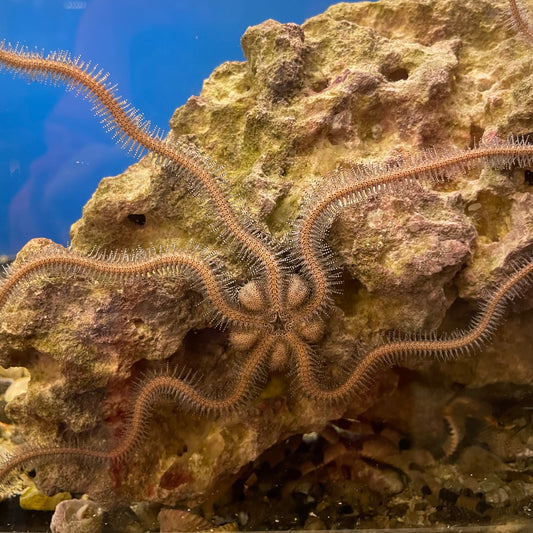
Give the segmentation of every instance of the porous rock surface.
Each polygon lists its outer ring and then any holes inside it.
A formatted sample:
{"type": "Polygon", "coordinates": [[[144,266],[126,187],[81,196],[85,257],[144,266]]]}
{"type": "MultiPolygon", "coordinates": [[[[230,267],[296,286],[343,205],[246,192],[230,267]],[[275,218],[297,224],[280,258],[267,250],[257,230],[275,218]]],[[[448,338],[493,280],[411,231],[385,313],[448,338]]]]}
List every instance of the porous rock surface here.
{"type": "MultiPolygon", "coordinates": [[[[270,20],[247,30],[241,41],[247,61],[223,63],[205,82],[203,90],[175,112],[170,122],[173,138],[189,141],[225,167],[228,189],[237,211],[245,209],[261,228],[283,242],[307,189],[320,177],[343,167],[376,161],[400,161],[412,152],[470,147],[480,140],[529,132],[533,126],[533,70],[528,47],[504,22],[504,0],[381,0],[375,3],[339,4],[299,26],[270,20]]],[[[500,279],[511,261],[529,250],[533,242],[533,199],[522,170],[503,171],[483,167],[430,187],[415,184],[346,209],[334,222],[328,238],[342,267],[344,285],[330,318],[326,338],[316,349],[325,360],[339,365],[353,354],[359,342],[385,331],[433,330],[442,326],[464,328],[485,290],[500,279]]],[[[203,316],[201,298],[183,282],[159,282],[149,279],[112,288],[79,278],[66,280],[57,276],[36,281],[10,309],[0,339],[3,366],[27,366],[32,377],[27,392],[8,403],[7,411],[28,439],[49,440],[60,434],[87,438],[95,447],[118,433],[137,378],[163,361],[172,367],[197,369],[214,387],[222,385],[236,353],[229,348],[226,334],[210,327],[203,316]]],[[[442,441],[448,438],[441,413],[457,389],[469,391],[496,384],[506,388],[532,383],[531,294],[517,302],[504,331],[479,357],[449,363],[408,362],[407,376],[390,369],[379,376],[365,399],[330,407],[288,393],[290,377],[274,376],[261,396],[243,411],[223,417],[198,417],[175,405],[164,405],[154,413],[150,436],[118,475],[95,466],[89,483],[78,474],[79,465],[45,466],[36,477],[43,490],[63,489],[89,491],[94,498],[109,498],[108,487],[125,499],[194,504],[213,498],[233,481],[241,468],[268,448],[291,435],[321,430],[330,419],[361,416],[391,425],[423,443],[442,441]],[[412,406],[419,392],[432,390],[432,379],[443,394],[424,401],[431,413],[421,414],[412,406]],[[439,418],[430,425],[425,417],[439,418]]],[[[214,221],[199,199],[191,196],[178,176],[144,158],[117,177],[104,178],[71,232],[73,246],[82,250],[146,248],[193,242],[216,251],[239,284],[250,274],[226,247],[218,244],[210,226],[214,221]]],[[[32,241],[20,254],[28,253],[32,247],[58,246],[44,241],[32,241]]]]}
{"type": "Polygon", "coordinates": [[[62,501],[56,508],[51,522],[50,527],[52,533],[101,533],[103,524],[103,511],[93,502],[86,500],[71,500],[62,501]]]}

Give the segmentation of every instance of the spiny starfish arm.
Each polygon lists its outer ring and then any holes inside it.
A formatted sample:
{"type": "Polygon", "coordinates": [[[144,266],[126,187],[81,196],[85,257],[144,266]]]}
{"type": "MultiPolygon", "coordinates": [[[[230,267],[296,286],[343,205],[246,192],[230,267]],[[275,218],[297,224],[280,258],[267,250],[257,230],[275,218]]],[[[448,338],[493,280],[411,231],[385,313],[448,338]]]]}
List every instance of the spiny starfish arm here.
{"type": "Polygon", "coordinates": [[[211,391],[205,395],[200,391],[196,381],[186,375],[172,375],[162,374],[149,377],[140,382],[138,393],[124,433],[120,440],[120,444],[109,453],[109,458],[116,462],[121,462],[136,449],[144,434],[144,430],[150,419],[150,413],[154,406],[160,399],[169,398],[179,404],[193,410],[197,413],[217,413],[226,412],[237,408],[245,403],[257,390],[257,382],[263,379],[268,366],[268,358],[271,347],[271,340],[264,337],[255,347],[241,368],[229,393],[220,396],[211,391]]]}
{"type": "Polygon", "coordinates": [[[517,4],[516,0],[509,0],[510,16],[511,14],[510,20],[511,24],[519,34],[523,35],[529,41],[533,42],[533,30],[530,25],[526,19],[521,7],[517,4]]]}
{"type": "Polygon", "coordinates": [[[221,268],[216,266],[209,257],[202,257],[197,254],[178,251],[172,248],[158,253],[154,253],[138,250],[131,253],[86,254],[70,249],[55,246],[42,249],[30,255],[24,260],[8,268],[6,278],[0,281],[0,317],[3,315],[6,305],[17,297],[32,281],[48,275],[70,276],[80,275],[84,277],[104,282],[125,282],[148,277],[181,277],[190,282],[209,299],[218,322],[238,324],[244,326],[258,326],[262,323],[260,319],[242,311],[230,299],[224,288],[227,283],[221,272],[221,268]]]}
{"type": "Polygon", "coordinates": [[[0,68],[24,77],[29,81],[48,81],[66,84],[68,89],[75,90],[93,103],[93,109],[107,131],[112,132],[122,146],[141,155],[146,150],[154,154],[159,161],[167,163],[183,176],[193,190],[202,189],[211,202],[222,224],[221,230],[235,242],[243,255],[249,257],[260,265],[261,274],[265,276],[273,306],[278,310],[281,305],[281,291],[282,275],[277,258],[268,241],[259,231],[251,226],[250,221],[241,222],[229,202],[220,180],[213,171],[213,167],[206,160],[190,147],[164,140],[159,129],[151,129],[150,122],[143,119],[142,115],[125,100],[116,94],[116,86],[106,83],[109,74],[81,61],[79,57],[73,60],[67,52],[52,52],[45,57],[40,52],[30,52],[2,42],[0,46],[0,68]]]}
{"type": "Polygon", "coordinates": [[[4,487],[13,471],[47,460],[56,461],[68,456],[86,461],[108,461],[115,464],[123,463],[136,449],[146,434],[146,428],[150,421],[152,411],[156,403],[167,397],[200,413],[224,412],[237,408],[248,400],[257,388],[256,383],[263,379],[268,368],[268,359],[272,342],[270,338],[264,337],[257,343],[250,356],[241,367],[231,391],[223,396],[217,396],[213,393],[203,394],[196,387],[193,379],[186,375],[168,375],[164,374],[154,375],[142,381],[139,386],[137,395],[124,432],[114,448],[100,451],[81,447],[66,447],[24,446],[0,461],[0,487],[4,487]]]}
{"type": "Polygon", "coordinates": [[[28,446],[22,445],[16,452],[6,455],[0,459],[0,496],[3,491],[7,491],[13,472],[23,469],[36,463],[48,460],[57,461],[67,458],[75,459],[85,461],[105,461],[109,460],[109,452],[101,450],[85,449],[74,446],[59,446],[55,447],[33,446],[28,446]]]}
{"type": "Polygon", "coordinates": [[[318,183],[307,196],[302,214],[293,233],[293,247],[295,251],[295,258],[313,289],[309,298],[299,311],[296,318],[302,319],[322,311],[331,303],[332,286],[336,283],[336,270],[331,257],[331,251],[324,242],[327,231],[334,219],[345,206],[359,203],[386,192],[404,188],[414,181],[420,182],[437,181],[459,172],[465,172],[477,164],[483,163],[496,167],[527,166],[533,163],[533,145],[528,144],[522,139],[510,139],[506,141],[497,140],[490,144],[483,144],[471,149],[462,151],[456,150],[441,154],[425,153],[419,156],[412,156],[402,165],[371,165],[355,169],[338,171],[318,183]]]}
{"type": "Polygon", "coordinates": [[[486,300],[478,314],[473,319],[468,329],[450,334],[409,337],[384,343],[365,354],[356,364],[344,382],[339,385],[329,388],[322,387],[317,378],[310,349],[295,333],[288,333],[287,338],[293,354],[299,383],[304,393],[317,400],[330,402],[343,401],[353,395],[363,393],[377,371],[381,368],[393,366],[403,361],[409,356],[429,357],[447,360],[480,348],[491,336],[499,325],[508,303],[521,294],[533,284],[533,260],[521,264],[498,286],[486,300]]]}

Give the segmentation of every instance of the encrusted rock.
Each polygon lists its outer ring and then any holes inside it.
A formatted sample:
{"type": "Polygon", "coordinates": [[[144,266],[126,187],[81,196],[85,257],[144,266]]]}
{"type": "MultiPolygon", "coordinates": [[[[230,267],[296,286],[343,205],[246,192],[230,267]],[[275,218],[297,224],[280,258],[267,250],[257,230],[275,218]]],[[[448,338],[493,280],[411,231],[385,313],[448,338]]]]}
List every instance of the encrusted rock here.
{"type": "Polygon", "coordinates": [[[50,527],[52,533],[101,533],[103,525],[103,510],[95,503],[90,500],[66,500],[61,502],[57,506],[51,522],[50,527]]]}

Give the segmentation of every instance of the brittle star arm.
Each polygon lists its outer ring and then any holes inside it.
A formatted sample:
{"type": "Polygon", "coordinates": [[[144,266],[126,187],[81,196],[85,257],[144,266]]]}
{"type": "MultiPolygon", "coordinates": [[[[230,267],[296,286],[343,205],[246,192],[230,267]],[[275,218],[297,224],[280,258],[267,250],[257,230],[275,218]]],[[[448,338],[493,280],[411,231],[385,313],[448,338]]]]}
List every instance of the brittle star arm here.
{"type": "Polygon", "coordinates": [[[525,16],[521,9],[515,0],[509,0],[509,5],[511,18],[510,20],[511,24],[515,29],[519,33],[532,43],[533,41],[533,30],[529,24],[526,20],[525,16]]]}
{"type": "Polygon", "coordinates": [[[312,291],[307,301],[296,314],[296,319],[304,320],[328,307],[331,302],[332,287],[336,280],[336,270],[331,260],[331,251],[325,243],[326,233],[335,218],[345,206],[363,202],[384,192],[406,187],[411,181],[437,181],[455,173],[467,171],[475,165],[485,163],[496,167],[527,166],[533,163],[533,146],[522,140],[511,139],[507,141],[499,141],[463,151],[451,151],[442,155],[424,154],[418,157],[414,156],[402,165],[372,165],[358,169],[342,170],[320,181],[307,196],[300,218],[293,233],[293,247],[295,251],[295,259],[310,283],[312,291]]]}
{"type": "Polygon", "coordinates": [[[240,252],[260,267],[259,269],[266,279],[267,289],[276,313],[280,308],[282,275],[276,255],[266,238],[255,229],[250,221],[242,222],[232,208],[219,178],[210,169],[206,160],[190,148],[163,139],[158,128],[151,130],[150,121],[145,121],[140,113],[116,93],[116,86],[106,83],[109,74],[81,61],[79,57],[72,60],[67,52],[52,52],[45,57],[37,52],[31,52],[19,49],[2,42],[0,46],[0,68],[25,77],[29,81],[47,81],[66,84],[68,89],[75,90],[93,103],[93,109],[107,131],[112,132],[124,148],[128,147],[140,155],[146,150],[154,154],[159,161],[168,163],[178,172],[184,176],[192,190],[202,189],[211,202],[222,224],[223,236],[229,237],[238,245],[240,252]]]}
{"type": "Polygon", "coordinates": [[[127,421],[123,434],[117,439],[118,445],[108,450],[99,450],[70,446],[25,446],[0,460],[0,487],[5,487],[14,471],[50,459],[56,461],[62,458],[71,458],[87,461],[105,461],[115,464],[121,464],[136,450],[146,434],[146,427],[149,423],[151,413],[156,403],[164,398],[169,398],[184,406],[194,409],[198,413],[225,412],[236,408],[245,403],[254,392],[256,382],[262,379],[268,368],[268,358],[270,354],[272,342],[270,338],[266,337],[259,341],[239,370],[230,392],[224,395],[202,394],[187,376],[159,374],[144,379],[138,386],[138,392],[127,421]]]}
{"type": "Polygon", "coordinates": [[[164,252],[151,254],[141,250],[128,254],[98,254],[90,255],[56,246],[44,249],[29,255],[27,259],[16,263],[7,269],[7,277],[0,282],[0,318],[7,304],[15,299],[19,293],[33,281],[45,275],[80,275],[87,278],[116,283],[150,276],[181,277],[191,282],[210,300],[213,311],[213,318],[220,323],[230,323],[245,326],[261,326],[260,319],[242,311],[231,299],[224,288],[226,282],[217,266],[207,258],[203,258],[196,254],[170,250],[164,252]]]}
{"type": "Polygon", "coordinates": [[[317,378],[312,354],[308,345],[293,332],[287,333],[287,340],[290,346],[295,363],[298,381],[304,393],[317,400],[329,402],[342,401],[355,394],[362,394],[366,389],[374,374],[381,368],[393,366],[402,362],[410,355],[443,359],[450,359],[462,354],[478,349],[490,338],[500,323],[508,302],[519,296],[533,284],[533,261],[525,262],[494,290],[482,306],[481,310],[473,319],[470,325],[465,331],[450,334],[432,335],[428,338],[414,336],[384,343],[371,350],[359,359],[344,382],[332,388],[323,388],[317,378]]]}

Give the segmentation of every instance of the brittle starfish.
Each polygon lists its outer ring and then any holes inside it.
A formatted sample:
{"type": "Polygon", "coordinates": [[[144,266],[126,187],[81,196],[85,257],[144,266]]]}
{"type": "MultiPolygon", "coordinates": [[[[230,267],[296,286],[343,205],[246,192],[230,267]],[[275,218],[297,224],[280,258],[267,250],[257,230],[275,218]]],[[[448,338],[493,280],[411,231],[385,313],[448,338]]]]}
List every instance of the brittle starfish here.
{"type": "MultiPolygon", "coordinates": [[[[407,334],[385,339],[356,358],[343,381],[331,383],[319,371],[320,362],[312,347],[323,336],[326,318],[332,307],[338,273],[325,239],[329,227],[343,208],[387,192],[405,188],[410,182],[437,182],[481,164],[497,167],[528,166],[533,162],[533,147],[522,139],[496,140],[480,144],[471,149],[413,155],[401,163],[366,165],[337,171],[314,185],[306,196],[288,248],[282,247],[257,229],[251,221],[236,212],[215,166],[189,146],[168,140],[117,94],[115,87],[107,82],[107,75],[62,52],[45,56],[3,43],[0,47],[0,66],[31,81],[61,83],[89,99],[105,127],[121,144],[139,156],[149,151],[156,162],[186,180],[191,194],[205,196],[216,214],[221,238],[229,240],[252,274],[251,280],[239,288],[225,275],[223,267],[212,255],[170,248],[152,252],[143,251],[84,254],[75,250],[51,246],[17,261],[0,287],[0,318],[34,279],[50,274],[61,276],[82,276],[117,285],[141,277],[184,278],[209,300],[212,324],[229,329],[230,342],[237,351],[248,352],[248,356],[224,391],[208,392],[203,383],[183,373],[169,372],[148,377],[140,386],[125,433],[119,444],[107,450],[93,450],[77,446],[38,447],[29,445],[5,459],[0,469],[0,482],[5,482],[14,469],[31,465],[44,459],[65,456],[122,463],[133,453],[144,434],[149,412],[156,400],[168,396],[197,413],[220,413],[246,405],[258,391],[269,373],[291,370],[302,393],[319,402],[346,402],[351,396],[364,393],[372,377],[379,368],[394,365],[411,356],[447,359],[470,353],[488,340],[498,325],[509,300],[522,293],[533,281],[533,262],[528,260],[515,264],[508,275],[488,297],[468,328],[463,331],[439,335],[407,334]]],[[[510,0],[517,27],[523,24],[515,4],[510,0]]]]}

